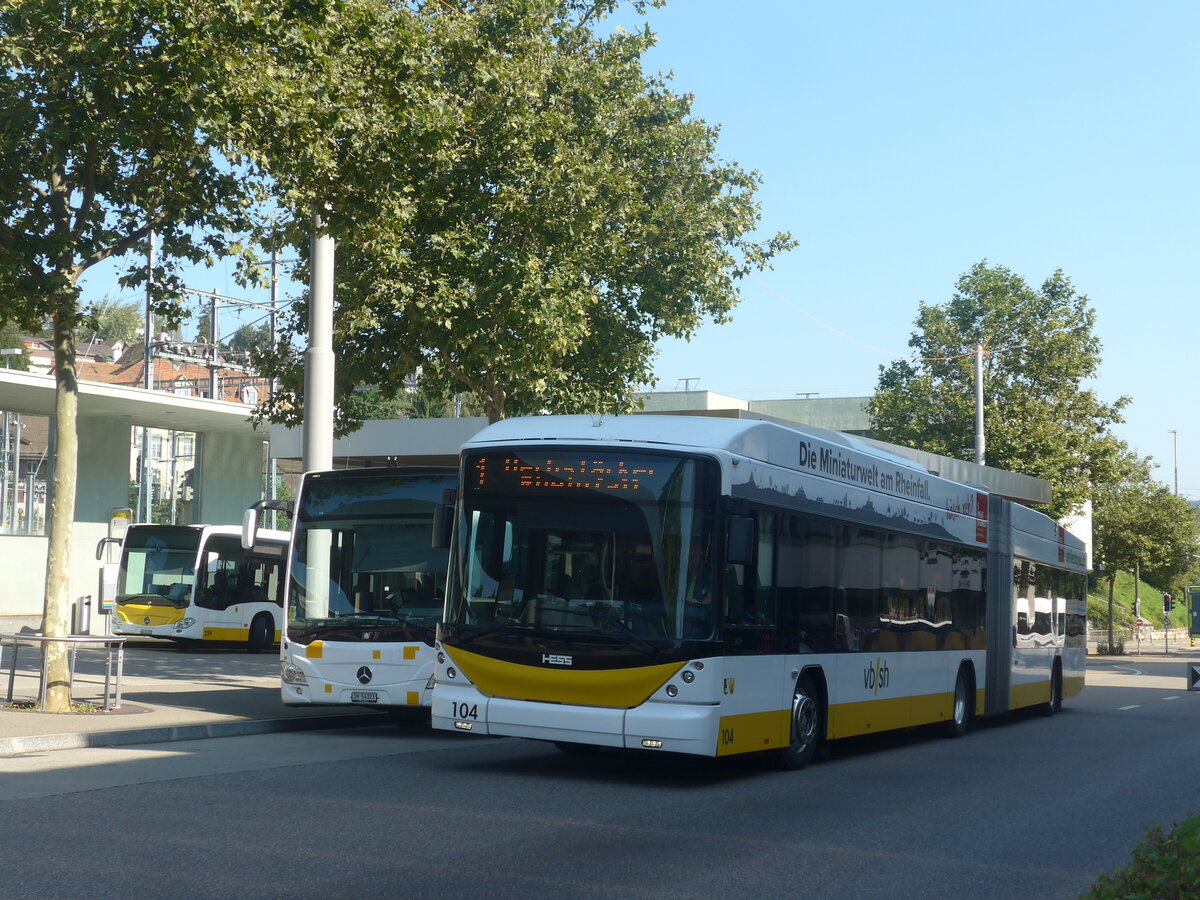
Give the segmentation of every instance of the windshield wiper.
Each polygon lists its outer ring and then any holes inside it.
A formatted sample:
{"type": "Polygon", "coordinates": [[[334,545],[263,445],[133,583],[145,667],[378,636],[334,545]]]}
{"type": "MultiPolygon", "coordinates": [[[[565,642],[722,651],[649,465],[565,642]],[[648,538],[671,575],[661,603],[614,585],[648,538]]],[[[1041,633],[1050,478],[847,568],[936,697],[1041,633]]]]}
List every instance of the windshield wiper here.
{"type": "MultiPolygon", "coordinates": [[[[511,620],[503,622],[495,622],[483,627],[479,631],[468,634],[463,634],[461,630],[462,625],[459,626],[459,640],[463,642],[473,641],[490,634],[506,629],[532,629],[538,627],[532,623],[511,620]]],[[[472,627],[468,625],[465,627],[472,627]]]]}
{"type": "Polygon", "coordinates": [[[300,626],[293,624],[289,626],[288,633],[291,639],[303,642],[319,639],[331,639],[362,640],[365,634],[394,632],[404,636],[403,640],[425,640],[425,638],[411,638],[407,636],[414,632],[429,636],[433,632],[429,626],[388,619],[377,619],[330,622],[300,626]]]}
{"type": "Polygon", "coordinates": [[[652,656],[657,653],[657,648],[643,639],[621,621],[605,613],[585,608],[579,609],[570,608],[562,610],[555,610],[554,613],[572,613],[578,615],[586,615],[597,621],[605,622],[613,626],[623,635],[629,638],[635,645],[639,649],[647,655],[652,656]]]}
{"type": "Polygon", "coordinates": [[[189,602],[185,599],[175,599],[158,593],[141,593],[118,596],[116,601],[119,606],[129,603],[143,603],[147,605],[167,605],[177,608],[185,608],[189,602]]]}

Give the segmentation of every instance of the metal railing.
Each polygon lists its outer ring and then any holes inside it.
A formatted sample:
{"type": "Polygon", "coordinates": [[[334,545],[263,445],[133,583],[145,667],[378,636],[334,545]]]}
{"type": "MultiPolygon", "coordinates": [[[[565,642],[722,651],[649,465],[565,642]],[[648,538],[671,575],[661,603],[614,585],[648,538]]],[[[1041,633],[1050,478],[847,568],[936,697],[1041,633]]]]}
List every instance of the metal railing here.
{"type": "MultiPolygon", "coordinates": [[[[18,651],[21,644],[34,644],[43,647],[50,643],[66,643],[70,645],[71,654],[69,660],[69,695],[73,696],[76,654],[80,646],[103,647],[106,651],[103,710],[108,711],[121,708],[121,698],[125,636],[70,635],[57,637],[26,633],[22,634],[0,634],[0,657],[2,659],[4,644],[12,644],[8,683],[7,702],[12,704],[16,673],[18,651]]],[[[48,674],[48,657],[43,651],[40,662],[37,706],[40,711],[45,709],[48,674]]]]}

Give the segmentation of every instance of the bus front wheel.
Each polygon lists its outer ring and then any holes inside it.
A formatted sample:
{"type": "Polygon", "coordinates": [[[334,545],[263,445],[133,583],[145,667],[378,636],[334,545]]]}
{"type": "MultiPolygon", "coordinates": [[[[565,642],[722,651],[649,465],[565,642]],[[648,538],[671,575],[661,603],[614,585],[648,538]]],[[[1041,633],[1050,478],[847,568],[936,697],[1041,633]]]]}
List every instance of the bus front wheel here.
{"type": "Polygon", "coordinates": [[[249,630],[247,642],[247,652],[254,654],[262,652],[270,648],[273,643],[274,634],[273,621],[269,614],[260,614],[253,619],[249,630]]]}
{"type": "Polygon", "coordinates": [[[820,694],[811,676],[804,675],[797,680],[790,712],[790,739],[788,747],[780,751],[780,762],[783,768],[790,770],[800,769],[810,764],[816,756],[823,739],[822,729],[824,719],[820,694]]]}

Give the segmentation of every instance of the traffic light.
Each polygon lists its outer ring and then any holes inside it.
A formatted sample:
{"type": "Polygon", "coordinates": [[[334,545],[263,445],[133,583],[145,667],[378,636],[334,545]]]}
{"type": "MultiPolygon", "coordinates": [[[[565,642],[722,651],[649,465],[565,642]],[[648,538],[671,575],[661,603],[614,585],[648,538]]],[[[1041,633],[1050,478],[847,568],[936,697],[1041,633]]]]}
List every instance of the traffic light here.
{"type": "Polygon", "coordinates": [[[1163,608],[1164,614],[1170,614],[1173,608],[1173,599],[1169,593],[1163,593],[1163,608]]]}

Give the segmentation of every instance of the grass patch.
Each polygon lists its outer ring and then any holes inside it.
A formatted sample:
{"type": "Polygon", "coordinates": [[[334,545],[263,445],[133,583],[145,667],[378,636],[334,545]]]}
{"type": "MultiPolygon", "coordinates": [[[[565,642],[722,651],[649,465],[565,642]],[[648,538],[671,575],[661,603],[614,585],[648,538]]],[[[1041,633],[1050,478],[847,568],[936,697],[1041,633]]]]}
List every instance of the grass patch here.
{"type": "MultiPolygon", "coordinates": [[[[71,713],[80,714],[89,714],[101,711],[102,707],[94,703],[83,701],[73,701],[71,704],[71,713]]],[[[22,699],[9,702],[3,704],[4,708],[18,710],[37,711],[37,700],[22,699]]]]}

